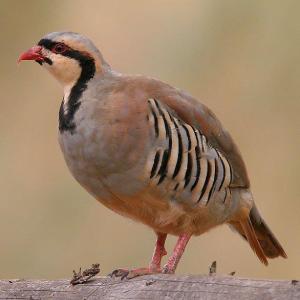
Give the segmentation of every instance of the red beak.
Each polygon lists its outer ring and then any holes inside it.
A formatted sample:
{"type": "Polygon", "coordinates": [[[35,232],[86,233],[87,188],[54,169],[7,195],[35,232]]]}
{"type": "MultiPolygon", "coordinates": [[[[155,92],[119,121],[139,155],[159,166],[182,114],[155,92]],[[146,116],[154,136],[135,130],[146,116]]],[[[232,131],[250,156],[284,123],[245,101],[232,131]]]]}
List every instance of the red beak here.
{"type": "Polygon", "coordinates": [[[18,63],[24,60],[34,60],[39,62],[43,62],[44,61],[44,57],[41,53],[42,47],[40,46],[34,46],[28,50],[20,55],[18,59],[18,63]]]}

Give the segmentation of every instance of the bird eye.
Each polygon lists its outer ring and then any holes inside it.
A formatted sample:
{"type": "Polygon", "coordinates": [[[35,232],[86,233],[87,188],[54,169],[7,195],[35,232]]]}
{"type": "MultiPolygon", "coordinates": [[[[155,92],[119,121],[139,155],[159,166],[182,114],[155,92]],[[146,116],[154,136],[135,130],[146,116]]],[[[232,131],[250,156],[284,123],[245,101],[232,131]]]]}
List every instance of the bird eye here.
{"type": "Polygon", "coordinates": [[[67,49],[67,46],[66,45],[61,43],[57,43],[52,49],[52,52],[59,54],[60,54],[64,53],[67,49]]]}

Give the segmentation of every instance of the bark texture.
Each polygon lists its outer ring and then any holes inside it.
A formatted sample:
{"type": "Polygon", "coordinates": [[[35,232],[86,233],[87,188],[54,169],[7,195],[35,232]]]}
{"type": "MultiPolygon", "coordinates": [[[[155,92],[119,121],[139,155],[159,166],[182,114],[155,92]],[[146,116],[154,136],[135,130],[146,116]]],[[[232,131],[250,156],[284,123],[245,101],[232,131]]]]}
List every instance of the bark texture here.
{"type": "Polygon", "coordinates": [[[113,279],[108,277],[98,277],[84,284],[74,286],[70,285],[69,280],[0,280],[0,299],[90,299],[152,299],[211,299],[234,300],[281,299],[288,300],[293,299],[300,299],[300,282],[296,280],[275,280],[255,279],[239,278],[231,276],[213,276],[188,275],[184,276],[178,275],[150,275],[128,280],[113,279]]]}

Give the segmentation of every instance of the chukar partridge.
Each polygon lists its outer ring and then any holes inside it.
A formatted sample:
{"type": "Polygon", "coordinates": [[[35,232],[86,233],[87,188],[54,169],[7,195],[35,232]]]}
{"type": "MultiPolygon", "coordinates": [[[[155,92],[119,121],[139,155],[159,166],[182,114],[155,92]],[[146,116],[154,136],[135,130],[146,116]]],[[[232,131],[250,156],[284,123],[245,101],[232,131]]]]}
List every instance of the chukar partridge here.
{"type": "Polygon", "coordinates": [[[197,236],[221,224],[227,224],[241,235],[250,245],[262,263],[268,264],[267,258],[287,257],[282,247],[262,218],[254,203],[245,165],[240,153],[232,138],[213,113],[209,109],[187,93],[158,80],[147,77],[123,75],[113,70],[92,42],[87,38],[79,34],[70,32],[53,32],[45,36],[34,46],[20,56],[19,60],[34,60],[46,69],[63,85],[64,97],[59,110],[59,142],[68,167],[75,178],[86,190],[105,206],[119,214],[140,222],[152,228],[158,237],[152,259],[148,267],[131,270],[117,269],[113,275],[131,278],[139,275],[155,273],[174,273],[178,263],[191,236],[197,236]],[[161,268],[161,258],[167,254],[164,245],[168,233],[179,237],[173,252],[166,264],[161,268]]]}

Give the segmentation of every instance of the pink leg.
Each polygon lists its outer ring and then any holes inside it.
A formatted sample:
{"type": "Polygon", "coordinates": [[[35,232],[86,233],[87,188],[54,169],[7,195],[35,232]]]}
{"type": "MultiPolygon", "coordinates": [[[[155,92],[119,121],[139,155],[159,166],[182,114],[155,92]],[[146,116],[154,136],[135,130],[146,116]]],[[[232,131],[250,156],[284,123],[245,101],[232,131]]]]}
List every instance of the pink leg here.
{"type": "Polygon", "coordinates": [[[153,255],[151,261],[149,265],[149,269],[155,271],[161,271],[161,261],[163,256],[167,254],[167,253],[165,249],[165,243],[167,235],[168,234],[159,233],[155,233],[157,234],[157,238],[155,247],[153,255]]]}
{"type": "Polygon", "coordinates": [[[153,255],[150,263],[148,268],[139,268],[131,270],[121,269],[114,270],[111,274],[108,274],[112,277],[121,277],[121,279],[125,278],[130,279],[139,276],[143,275],[147,275],[156,273],[160,273],[162,272],[161,267],[161,260],[163,256],[167,254],[167,253],[164,246],[166,240],[167,234],[159,233],[157,231],[157,238],[155,247],[153,255]]]}
{"type": "Polygon", "coordinates": [[[163,268],[162,272],[167,274],[171,274],[175,273],[176,268],[178,264],[188,242],[191,237],[191,235],[189,234],[181,234],[178,239],[172,254],[169,258],[167,263],[163,268]]]}

